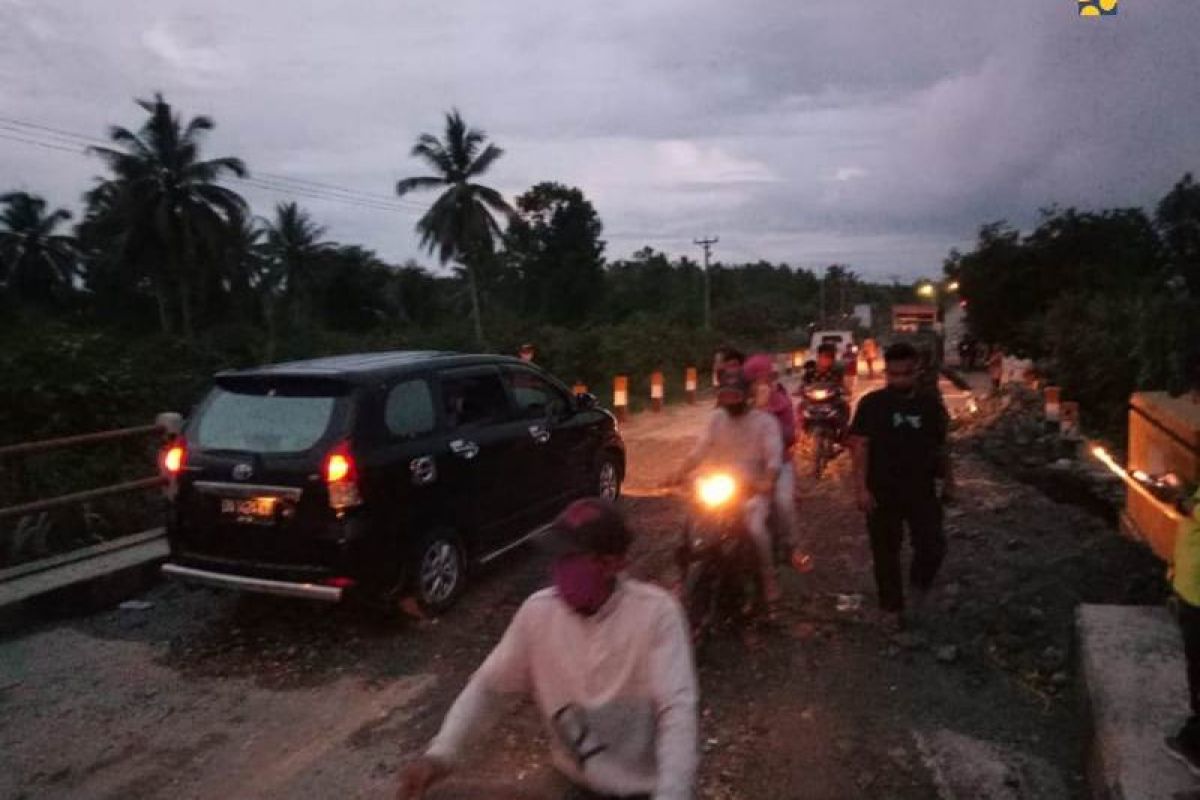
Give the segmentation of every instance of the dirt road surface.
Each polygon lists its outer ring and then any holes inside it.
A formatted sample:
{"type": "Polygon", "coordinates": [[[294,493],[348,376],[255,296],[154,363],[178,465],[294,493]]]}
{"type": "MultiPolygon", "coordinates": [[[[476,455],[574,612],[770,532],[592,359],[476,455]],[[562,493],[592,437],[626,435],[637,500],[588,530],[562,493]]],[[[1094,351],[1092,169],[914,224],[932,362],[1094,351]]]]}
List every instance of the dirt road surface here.
{"type": "MultiPolygon", "coordinates": [[[[959,459],[963,498],[948,511],[950,554],[932,606],[912,632],[889,638],[871,622],[873,589],[863,523],[847,492],[848,458],[840,457],[819,484],[801,468],[802,517],[817,564],[811,575],[786,574],[782,618],[755,632],[755,642],[721,638],[706,651],[701,665],[703,758],[700,797],[717,799],[828,798],[1057,798],[1082,796],[1083,736],[1070,653],[1072,610],[1079,601],[1122,602],[1143,596],[1145,575],[1158,567],[1096,517],[1053,501],[969,458],[959,459]]],[[[437,621],[385,620],[347,609],[159,585],[138,598],[149,605],[82,616],[24,621],[0,637],[0,798],[381,798],[393,796],[398,768],[429,739],[459,688],[495,642],[522,599],[545,582],[546,564],[529,551],[514,553],[482,573],[460,605],[437,621]]],[[[682,518],[678,502],[643,495],[674,467],[690,445],[708,409],[683,407],[636,418],[624,427],[630,448],[629,514],[639,534],[633,574],[669,584],[675,577],[671,553],[682,518]]],[[[545,740],[531,709],[522,706],[506,719],[465,765],[464,778],[521,784],[544,766],[545,740]]]]}

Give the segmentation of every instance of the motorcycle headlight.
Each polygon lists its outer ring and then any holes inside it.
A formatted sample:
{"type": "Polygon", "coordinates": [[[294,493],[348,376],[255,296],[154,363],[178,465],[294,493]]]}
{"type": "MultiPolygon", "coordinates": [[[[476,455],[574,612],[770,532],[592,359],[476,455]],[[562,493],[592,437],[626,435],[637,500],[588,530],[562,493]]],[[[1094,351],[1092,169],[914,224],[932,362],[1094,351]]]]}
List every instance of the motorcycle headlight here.
{"type": "Polygon", "coordinates": [[[696,496],[703,505],[711,509],[719,508],[730,502],[737,492],[737,481],[731,476],[723,472],[698,478],[696,482],[696,496]]]}
{"type": "Polygon", "coordinates": [[[826,389],[815,389],[810,392],[811,399],[817,401],[827,400],[831,393],[826,389]]]}

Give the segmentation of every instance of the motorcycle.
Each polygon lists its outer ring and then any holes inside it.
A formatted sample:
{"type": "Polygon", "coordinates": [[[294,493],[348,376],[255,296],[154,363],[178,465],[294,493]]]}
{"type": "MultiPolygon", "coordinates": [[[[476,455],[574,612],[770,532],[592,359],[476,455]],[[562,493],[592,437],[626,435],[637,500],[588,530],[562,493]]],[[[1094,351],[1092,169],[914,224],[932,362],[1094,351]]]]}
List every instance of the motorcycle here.
{"type": "Polygon", "coordinates": [[[687,614],[695,647],[700,648],[723,622],[741,624],[766,609],[765,595],[757,554],[745,521],[744,505],[747,498],[745,487],[732,474],[714,471],[696,478],[689,500],[691,504],[677,557],[682,577],[682,601],[687,614]]]}
{"type": "Polygon", "coordinates": [[[839,387],[819,384],[805,385],[801,391],[801,428],[812,437],[813,471],[815,479],[820,480],[827,465],[840,451],[840,443],[846,423],[845,401],[845,390],[839,387]]]}

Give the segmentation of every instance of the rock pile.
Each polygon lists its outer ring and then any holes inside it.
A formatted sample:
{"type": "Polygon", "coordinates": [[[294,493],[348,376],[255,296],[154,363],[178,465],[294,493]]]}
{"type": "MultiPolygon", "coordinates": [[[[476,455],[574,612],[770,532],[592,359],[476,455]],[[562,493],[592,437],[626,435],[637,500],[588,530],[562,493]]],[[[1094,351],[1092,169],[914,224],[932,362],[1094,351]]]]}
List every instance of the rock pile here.
{"type": "Polygon", "coordinates": [[[1083,440],[1065,437],[1060,433],[1058,424],[1047,420],[1041,396],[1030,389],[1015,385],[1007,388],[1001,394],[979,399],[977,413],[957,419],[954,436],[960,446],[976,453],[1021,481],[1037,486],[1054,499],[1082,506],[1108,519],[1115,519],[1124,502],[1125,489],[1121,479],[1090,456],[1083,440]]]}

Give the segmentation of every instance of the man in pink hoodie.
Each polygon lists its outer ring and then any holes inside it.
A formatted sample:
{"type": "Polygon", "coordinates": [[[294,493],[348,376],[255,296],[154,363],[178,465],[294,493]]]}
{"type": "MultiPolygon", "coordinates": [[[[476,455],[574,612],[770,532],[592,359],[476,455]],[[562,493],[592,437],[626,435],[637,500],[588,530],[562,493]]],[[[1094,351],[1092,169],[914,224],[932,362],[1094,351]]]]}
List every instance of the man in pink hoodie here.
{"type": "Polygon", "coordinates": [[[798,521],[795,490],[794,449],[797,439],[795,412],[787,390],[778,380],[779,376],[770,356],[757,353],[746,360],[743,370],[746,379],[752,383],[755,407],[773,416],[779,424],[783,447],[782,467],[775,489],[773,504],[776,518],[792,548],[791,563],[797,571],[806,572],[811,569],[812,558],[803,549],[798,521]]]}

